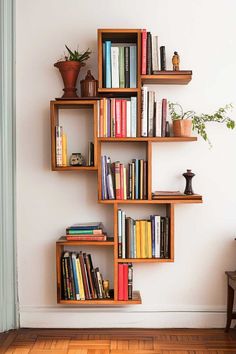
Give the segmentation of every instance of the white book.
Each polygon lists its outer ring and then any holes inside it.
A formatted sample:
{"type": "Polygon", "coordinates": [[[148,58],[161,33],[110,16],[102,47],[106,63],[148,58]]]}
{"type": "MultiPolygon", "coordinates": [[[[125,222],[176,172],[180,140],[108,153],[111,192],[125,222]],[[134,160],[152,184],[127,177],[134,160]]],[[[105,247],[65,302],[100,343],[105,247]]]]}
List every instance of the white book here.
{"type": "Polygon", "coordinates": [[[126,242],[125,227],[125,219],[126,215],[125,211],[122,211],[122,258],[126,258],[126,242]]]}
{"type": "Polygon", "coordinates": [[[131,97],[131,137],[136,137],[137,135],[137,98],[135,97],[131,97]]]}
{"type": "Polygon", "coordinates": [[[112,83],[112,88],[119,88],[119,48],[117,47],[111,47],[111,65],[112,83]]]}
{"type": "Polygon", "coordinates": [[[148,126],[147,121],[147,93],[148,91],[147,87],[143,86],[142,89],[142,103],[141,120],[141,135],[142,137],[146,137],[148,136],[147,131],[148,126]]]}
{"type": "Polygon", "coordinates": [[[161,137],[162,135],[162,101],[156,101],[156,106],[155,115],[154,120],[155,118],[155,136],[157,137],[161,137]]]}
{"type": "Polygon", "coordinates": [[[127,100],[126,117],[126,128],[127,130],[126,135],[127,137],[131,137],[131,101],[127,100]]]}
{"type": "Polygon", "coordinates": [[[154,218],[154,223],[155,231],[154,238],[155,244],[154,242],[155,250],[155,258],[160,258],[160,245],[161,223],[161,217],[157,215],[155,215],[154,218]]]}
{"type": "Polygon", "coordinates": [[[61,126],[56,126],[56,132],[55,130],[56,138],[56,164],[57,166],[61,166],[63,165],[63,161],[62,157],[63,153],[63,145],[62,141],[63,131],[63,127],[61,126]]]}
{"type": "Polygon", "coordinates": [[[154,108],[155,96],[155,92],[153,91],[149,91],[148,94],[148,135],[149,137],[153,137],[154,135],[154,108]]]}
{"type": "Polygon", "coordinates": [[[152,70],[154,71],[158,71],[159,69],[159,51],[158,40],[158,36],[152,36],[152,70]]]}

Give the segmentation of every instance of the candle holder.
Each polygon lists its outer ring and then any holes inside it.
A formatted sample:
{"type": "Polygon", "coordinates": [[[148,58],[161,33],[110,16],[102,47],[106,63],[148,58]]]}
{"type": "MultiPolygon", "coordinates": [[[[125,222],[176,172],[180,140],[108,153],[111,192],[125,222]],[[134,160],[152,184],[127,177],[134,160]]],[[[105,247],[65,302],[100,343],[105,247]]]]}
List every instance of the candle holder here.
{"type": "Polygon", "coordinates": [[[192,187],[192,178],[196,175],[189,169],[187,169],[187,172],[183,173],[184,178],[185,176],[186,181],[186,185],[185,189],[184,194],[189,195],[193,195],[194,193],[192,187]]]}

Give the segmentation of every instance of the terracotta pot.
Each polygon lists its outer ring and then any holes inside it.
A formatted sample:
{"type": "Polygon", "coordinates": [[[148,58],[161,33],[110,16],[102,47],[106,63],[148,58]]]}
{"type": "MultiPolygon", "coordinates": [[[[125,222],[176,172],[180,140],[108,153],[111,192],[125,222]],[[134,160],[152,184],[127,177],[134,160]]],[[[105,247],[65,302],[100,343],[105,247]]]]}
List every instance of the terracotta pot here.
{"type": "Polygon", "coordinates": [[[76,91],[77,91],[76,84],[79,72],[80,72],[81,67],[86,65],[77,61],[62,61],[54,64],[54,66],[58,68],[61,74],[63,80],[64,86],[63,92],[64,91],[65,92],[62,98],[76,98],[78,97],[76,91]]]}
{"type": "Polygon", "coordinates": [[[192,121],[190,120],[185,119],[181,119],[179,120],[174,120],[173,123],[173,135],[177,137],[189,137],[191,136],[192,128],[192,121]]]}

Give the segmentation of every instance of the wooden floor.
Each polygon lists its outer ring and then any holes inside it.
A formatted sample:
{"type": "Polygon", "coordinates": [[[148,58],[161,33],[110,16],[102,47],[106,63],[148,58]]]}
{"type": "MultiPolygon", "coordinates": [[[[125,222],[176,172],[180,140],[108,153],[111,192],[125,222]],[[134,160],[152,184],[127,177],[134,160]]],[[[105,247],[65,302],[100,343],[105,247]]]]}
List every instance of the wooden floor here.
{"type": "Polygon", "coordinates": [[[190,329],[166,329],[162,330],[146,329],[90,329],[78,330],[38,329],[21,329],[16,331],[11,331],[4,334],[0,334],[0,353],[12,353],[25,354],[29,353],[36,354],[50,354],[48,353],[69,354],[173,354],[203,354],[207,353],[216,354],[236,353],[236,330],[231,330],[229,334],[224,333],[224,329],[190,329]]]}

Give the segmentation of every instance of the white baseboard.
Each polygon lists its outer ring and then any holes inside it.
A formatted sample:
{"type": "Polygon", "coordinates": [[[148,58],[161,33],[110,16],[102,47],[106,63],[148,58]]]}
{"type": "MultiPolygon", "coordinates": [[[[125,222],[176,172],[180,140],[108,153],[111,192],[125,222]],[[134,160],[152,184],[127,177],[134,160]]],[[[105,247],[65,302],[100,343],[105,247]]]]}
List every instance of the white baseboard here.
{"type": "Polygon", "coordinates": [[[20,327],[37,328],[224,328],[226,321],[226,314],[225,309],[220,308],[216,309],[209,308],[192,308],[178,309],[168,308],[162,309],[158,307],[152,308],[142,306],[138,308],[133,306],[132,307],[106,308],[81,308],[76,307],[71,308],[61,307],[31,307],[25,306],[20,308],[20,327]]]}

